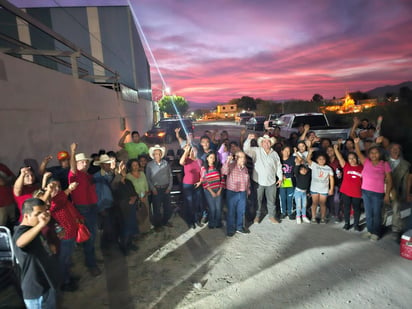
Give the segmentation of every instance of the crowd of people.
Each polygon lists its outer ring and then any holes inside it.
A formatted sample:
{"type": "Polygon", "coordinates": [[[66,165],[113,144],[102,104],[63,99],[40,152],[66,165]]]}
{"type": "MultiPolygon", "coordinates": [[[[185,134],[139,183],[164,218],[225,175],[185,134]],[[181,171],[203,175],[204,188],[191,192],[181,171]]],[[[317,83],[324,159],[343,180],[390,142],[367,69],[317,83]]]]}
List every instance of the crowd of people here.
{"type": "MultiPolygon", "coordinates": [[[[266,128],[262,135],[248,134],[245,129],[240,129],[240,140],[231,140],[227,131],[222,131],[218,139],[216,131],[205,131],[197,143],[189,133],[184,140],[179,129],[175,130],[180,148],[177,162],[182,168],[181,192],[184,203],[178,210],[188,227],[194,229],[206,226],[210,229],[224,228],[228,237],[249,233],[250,224],[259,224],[266,216],[271,223],[278,224],[287,219],[300,224],[323,224],[343,221],[343,230],[363,231],[360,217],[364,208],[367,229],[361,236],[376,241],[383,237],[387,206],[392,209],[392,234],[397,241],[403,229],[400,211],[404,203],[412,201],[412,171],[410,163],[402,157],[402,146],[380,135],[383,118],[379,117],[375,125],[366,119],[361,121],[355,117],[349,139],[333,142],[326,138],[318,138],[309,125],[303,124],[287,139],[280,136],[280,128],[266,128]]],[[[126,255],[132,250],[137,250],[136,236],[173,227],[171,220],[173,209],[170,196],[174,182],[172,167],[176,162],[168,160],[166,148],[160,145],[149,147],[141,140],[138,132],[125,131],[118,144],[127,154],[128,160],[121,160],[118,152],[102,150],[90,156],[78,151],[77,143],[70,144],[69,151],[61,151],[56,155],[59,165],[49,167],[53,156],[47,155],[39,166],[23,166],[17,176],[4,165],[0,163],[0,225],[15,226],[13,237],[16,255],[21,269],[21,283],[24,301],[29,309],[40,305],[54,309],[57,291],[75,291],[78,287],[78,277],[71,273],[72,255],[78,239],[79,225],[87,226],[89,238],[82,243],[85,265],[93,277],[101,274],[96,257],[95,242],[99,238],[102,254],[109,254],[115,245],[126,255]],[[132,141],[125,142],[129,134],[132,141]]]]}

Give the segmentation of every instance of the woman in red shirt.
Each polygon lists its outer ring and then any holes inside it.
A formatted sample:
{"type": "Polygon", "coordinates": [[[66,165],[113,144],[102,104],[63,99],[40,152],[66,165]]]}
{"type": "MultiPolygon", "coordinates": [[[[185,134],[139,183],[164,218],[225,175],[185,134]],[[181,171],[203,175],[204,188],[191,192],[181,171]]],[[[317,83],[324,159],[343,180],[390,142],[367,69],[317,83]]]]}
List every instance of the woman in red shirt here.
{"type": "Polygon", "coordinates": [[[340,189],[344,206],[344,217],[345,223],[343,227],[346,231],[350,229],[350,208],[352,204],[354,212],[354,229],[357,231],[362,231],[359,225],[360,213],[360,206],[362,195],[361,190],[363,165],[359,163],[359,160],[357,154],[353,152],[349,152],[347,156],[348,162],[345,161],[342,155],[339,150],[339,144],[335,144],[333,147],[337,158],[339,163],[343,170],[343,180],[340,189]]]}

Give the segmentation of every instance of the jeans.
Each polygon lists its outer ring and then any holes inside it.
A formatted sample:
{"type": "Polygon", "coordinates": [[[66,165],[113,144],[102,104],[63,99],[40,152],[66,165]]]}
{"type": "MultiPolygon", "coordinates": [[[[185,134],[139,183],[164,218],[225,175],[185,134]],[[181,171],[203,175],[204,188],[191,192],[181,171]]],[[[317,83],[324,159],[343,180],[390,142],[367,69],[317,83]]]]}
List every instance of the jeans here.
{"type": "Polygon", "coordinates": [[[270,186],[263,186],[259,184],[257,189],[257,193],[258,207],[256,217],[260,218],[262,206],[263,194],[266,196],[268,213],[269,217],[275,217],[275,209],[276,189],[276,184],[274,184],[270,186]]]}
{"type": "Polygon", "coordinates": [[[350,209],[352,205],[354,212],[354,226],[358,226],[359,225],[360,215],[360,208],[361,198],[357,198],[348,196],[346,194],[342,193],[342,197],[344,208],[344,216],[345,224],[350,224],[350,209]]]}
{"type": "Polygon", "coordinates": [[[285,215],[292,215],[293,201],[294,189],[293,187],[290,187],[286,188],[280,188],[279,190],[281,206],[282,214],[285,215]]]}
{"type": "Polygon", "coordinates": [[[307,197],[307,195],[306,191],[296,190],[294,192],[294,198],[296,206],[296,216],[299,217],[302,215],[302,216],[306,216],[307,197]]]}
{"type": "Polygon", "coordinates": [[[75,205],[81,215],[84,217],[86,227],[89,229],[91,235],[89,240],[83,243],[83,249],[85,257],[85,263],[88,268],[92,268],[97,267],[95,253],[95,245],[97,221],[97,207],[94,203],[93,205],[75,205]]]}
{"type": "Polygon", "coordinates": [[[54,289],[50,288],[50,289],[37,299],[24,299],[25,306],[29,309],[55,309],[56,307],[56,292],[54,289]]]}
{"type": "Polygon", "coordinates": [[[193,184],[183,184],[183,191],[185,211],[185,219],[187,224],[191,225],[197,222],[201,219],[202,213],[200,202],[200,197],[201,189],[200,187],[196,188],[193,184]]]}
{"type": "Polygon", "coordinates": [[[380,236],[381,229],[382,211],[383,201],[384,197],[384,193],[379,193],[371,191],[366,190],[362,190],[362,196],[364,203],[365,210],[366,216],[366,222],[367,228],[370,233],[375,235],[380,236]]]}
{"type": "MultiPolygon", "coordinates": [[[[211,193],[206,189],[204,192],[209,209],[209,210],[208,214],[209,218],[208,226],[211,228],[220,227],[222,226],[221,219],[221,210],[222,199],[221,195],[220,195],[216,197],[212,197],[211,193]]],[[[216,192],[218,191],[217,189],[216,192]]]]}
{"type": "Polygon", "coordinates": [[[170,197],[169,193],[166,193],[166,188],[157,188],[157,193],[159,194],[152,196],[153,210],[153,224],[155,227],[159,227],[165,225],[170,219],[172,215],[172,211],[170,203],[170,197]],[[163,208],[163,216],[161,213],[161,208],[163,208]]]}
{"type": "Polygon", "coordinates": [[[235,192],[228,189],[226,194],[227,200],[228,213],[226,219],[227,223],[227,234],[233,233],[237,230],[243,230],[243,221],[245,213],[246,207],[247,195],[245,191],[241,192],[235,192]]]}
{"type": "Polygon", "coordinates": [[[60,242],[59,260],[59,264],[62,282],[64,284],[69,283],[70,279],[70,271],[71,257],[75,247],[75,240],[74,238],[72,239],[62,239],[60,242]]]}

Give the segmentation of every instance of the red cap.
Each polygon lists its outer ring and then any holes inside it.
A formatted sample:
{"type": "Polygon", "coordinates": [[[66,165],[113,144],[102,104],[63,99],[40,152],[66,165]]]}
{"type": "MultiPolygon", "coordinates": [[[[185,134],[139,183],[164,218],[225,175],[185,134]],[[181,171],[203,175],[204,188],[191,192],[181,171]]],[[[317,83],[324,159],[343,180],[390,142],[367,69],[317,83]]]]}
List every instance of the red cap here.
{"type": "Polygon", "coordinates": [[[60,151],[59,153],[58,151],[57,158],[59,161],[62,160],[69,159],[70,157],[68,152],[66,151],[60,151]]]}

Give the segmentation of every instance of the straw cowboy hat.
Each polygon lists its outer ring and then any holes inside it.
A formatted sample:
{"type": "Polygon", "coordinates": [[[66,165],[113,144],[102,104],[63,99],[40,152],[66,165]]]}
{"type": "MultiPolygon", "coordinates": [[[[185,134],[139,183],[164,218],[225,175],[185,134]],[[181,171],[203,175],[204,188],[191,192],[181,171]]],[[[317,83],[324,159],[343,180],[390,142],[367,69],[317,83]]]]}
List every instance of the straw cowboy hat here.
{"type": "Polygon", "coordinates": [[[165,154],[166,150],[166,148],[164,147],[159,146],[161,145],[156,145],[154,146],[149,148],[149,156],[153,159],[154,159],[154,155],[153,154],[155,150],[160,150],[162,154],[161,153],[161,158],[163,158],[165,154]]]}
{"type": "Polygon", "coordinates": [[[276,140],[277,139],[273,137],[269,137],[269,135],[263,135],[263,136],[258,138],[257,142],[258,146],[262,147],[261,146],[263,140],[269,140],[271,144],[271,146],[275,144],[276,140]]]}
{"type": "Polygon", "coordinates": [[[85,157],[87,156],[83,153],[79,153],[75,155],[75,159],[76,163],[78,161],[88,160],[86,161],[91,161],[91,158],[85,157]]]}
{"type": "Polygon", "coordinates": [[[94,161],[93,164],[95,166],[100,166],[98,165],[106,163],[108,164],[112,163],[116,160],[115,159],[110,157],[106,154],[102,154],[99,158],[99,160],[94,161]]]}

